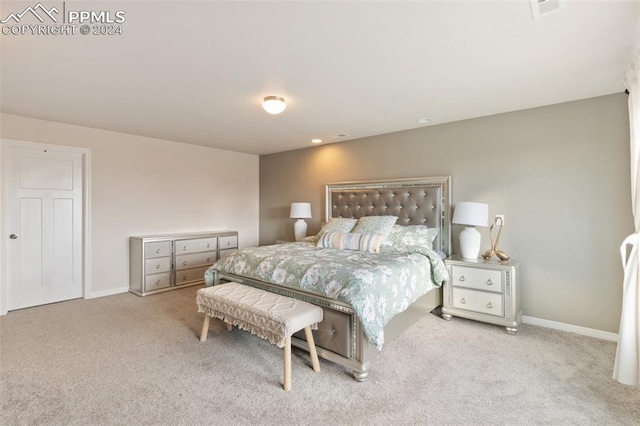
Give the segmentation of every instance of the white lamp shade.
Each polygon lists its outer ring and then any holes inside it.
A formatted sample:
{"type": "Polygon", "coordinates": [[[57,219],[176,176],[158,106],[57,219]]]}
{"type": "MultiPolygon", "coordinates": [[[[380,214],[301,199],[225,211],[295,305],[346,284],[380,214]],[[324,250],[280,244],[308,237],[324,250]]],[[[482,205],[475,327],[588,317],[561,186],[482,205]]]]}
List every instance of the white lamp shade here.
{"type": "Polygon", "coordinates": [[[284,98],[276,96],[269,96],[264,98],[262,105],[265,111],[271,114],[278,114],[282,112],[286,108],[286,104],[284,98]]]}
{"type": "Polygon", "coordinates": [[[485,227],[488,226],[488,205],[483,203],[467,202],[459,202],[456,206],[453,217],[452,223],[473,226],[481,226],[485,227]]]}
{"type": "Polygon", "coordinates": [[[311,218],[311,208],[310,203],[300,202],[291,203],[290,214],[290,218],[300,219],[311,218]]]}

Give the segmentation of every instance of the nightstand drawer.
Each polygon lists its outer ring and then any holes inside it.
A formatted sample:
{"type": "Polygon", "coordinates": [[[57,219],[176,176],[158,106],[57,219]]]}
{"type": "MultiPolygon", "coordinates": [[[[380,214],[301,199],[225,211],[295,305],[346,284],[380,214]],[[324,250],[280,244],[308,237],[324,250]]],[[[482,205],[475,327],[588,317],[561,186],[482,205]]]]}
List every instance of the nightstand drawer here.
{"type": "Polygon", "coordinates": [[[453,307],[459,309],[467,310],[495,316],[504,317],[504,310],[503,295],[500,294],[477,291],[454,287],[452,290],[453,298],[453,307]]]}
{"type": "Polygon", "coordinates": [[[455,287],[462,287],[475,289],[499,293],[503,293],[502,280],[502,273],[500,270],[477,268],[454,265],[452,268],[452,285],[455,287]]]}

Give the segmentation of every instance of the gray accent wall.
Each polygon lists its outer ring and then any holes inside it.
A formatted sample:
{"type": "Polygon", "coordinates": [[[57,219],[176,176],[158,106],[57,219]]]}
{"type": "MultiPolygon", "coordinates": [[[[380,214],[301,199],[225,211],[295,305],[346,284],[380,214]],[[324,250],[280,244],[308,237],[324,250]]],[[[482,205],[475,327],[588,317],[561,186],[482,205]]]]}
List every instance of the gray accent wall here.
{"type": "MultiPolygon", "coordinates": [[[[452,177],[452,203],[471,201],[488,203],[491,217],[496,214],[505,214],[505,223],[500,248],[521,263],[521,291],[524,315],[614,333],[618,332],[622,293],[622,272],[619,247],[624,238],[633,231],[630,192],[629,125],[626,94],[615,94],[601,97],[422,128],[264,156],[260,156],[260,244],[270,244],[279,239],[293,240],[293,220],[288,218],[290,202],[311,201],[313,218],[309,220],[309,234],[317,233],[324,219],[324,192],[326,183],[334,182],[448,175],[452,177]]],[[[461,227],[453,225],[453,252],[459,253],[458,235],[461,227]]],[[[490,246],[488,228],[481,229],[483,251],[490,246]]],[[[349,129],[335,129],[348,134],[349,129]]]]}

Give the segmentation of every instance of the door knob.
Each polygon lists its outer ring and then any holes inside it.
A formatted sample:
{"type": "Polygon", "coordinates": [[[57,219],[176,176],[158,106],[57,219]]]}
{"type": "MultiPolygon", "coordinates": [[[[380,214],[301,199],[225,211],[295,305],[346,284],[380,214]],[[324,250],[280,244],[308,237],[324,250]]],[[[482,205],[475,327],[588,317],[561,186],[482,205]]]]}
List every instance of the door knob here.
{"type": "Polygon", "coordinates": [[[15,234],[12,234],[8,237],[11,239],[16,239],[19,237],[15,234]]]}

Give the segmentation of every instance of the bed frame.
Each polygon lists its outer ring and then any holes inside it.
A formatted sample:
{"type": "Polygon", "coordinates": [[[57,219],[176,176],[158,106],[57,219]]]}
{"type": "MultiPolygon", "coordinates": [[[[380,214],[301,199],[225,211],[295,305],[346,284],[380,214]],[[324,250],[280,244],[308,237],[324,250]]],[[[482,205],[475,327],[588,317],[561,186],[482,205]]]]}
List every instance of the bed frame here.
{"type": "MultiPolygon", "coordinates": [[[[398,216],[397,225],[424,225],[441,230],[434,243],[434,250],[449,254],[451,245],[450,214],[450,177],[423,178],[376,181],[331,183],[326,185],[326,218],[339,217],[359,218],[363,216],[390,215],[398,216]]],[[[348,304],[314,294],[236,275],[216,273],[214,284],[218,284],[220,279],[230,280],[309,302],[322,307],[324,311],[324,319],[313,333],[318,355],[352,370],[354,378],[359,381],[365,381],[372,360],[378,351],[366,338],[356,314],[348,304]]],[[[442,290],[438,287],[420,298],[405,311],[395,316],[385,327],[385,345],[418,320],[442,303],[442,290]]],[[[304,334],[299,332],[292,339],[292,345],[308,350],[304,334]]]]}

